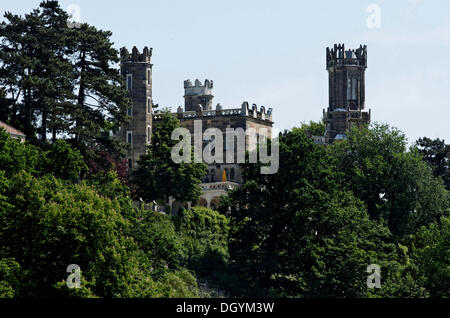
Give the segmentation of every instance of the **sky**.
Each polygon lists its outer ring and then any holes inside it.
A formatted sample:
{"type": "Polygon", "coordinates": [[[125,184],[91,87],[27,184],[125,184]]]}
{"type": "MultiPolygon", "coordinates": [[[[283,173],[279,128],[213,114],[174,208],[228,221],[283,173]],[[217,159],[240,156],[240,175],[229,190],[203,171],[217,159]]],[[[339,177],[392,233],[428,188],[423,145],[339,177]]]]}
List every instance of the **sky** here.
{"type": "MultiPolygon", "coordinates": [[[[328,106],[328,83],[325,62],[326,47],[345,42],[346,48],[357,48],[361,44],[368,45],[368,67],[366,71],[366,109],[371,108],[372,121],[387,123],[405,132],[410,143],[423,136],[450,140],[450,0],[333,1],[233,0],[191,0],[137,1],[69,0],[60,2],[62,8],[72,11],[74,7],[79,9],[79,20],[113,33],[112,40],[116,48],[125,46],[130,50],[135,45],[141,52],[144,46],[153,47],[153,100],[161,106],[175,109],[183,103],[183,81],[187,79],[203,81],[207,78],[214,81],[214,105],[219,103],[225,108],[239,108],[243,101],[273,108],[274,127],[283,130],[298,126],[303,122],[320,121],[323,109],[328,106]]],[[[0,0],[0,10],[21,14],[26,13],[39,6],[40,0],[14,1],[0,0]]]]}

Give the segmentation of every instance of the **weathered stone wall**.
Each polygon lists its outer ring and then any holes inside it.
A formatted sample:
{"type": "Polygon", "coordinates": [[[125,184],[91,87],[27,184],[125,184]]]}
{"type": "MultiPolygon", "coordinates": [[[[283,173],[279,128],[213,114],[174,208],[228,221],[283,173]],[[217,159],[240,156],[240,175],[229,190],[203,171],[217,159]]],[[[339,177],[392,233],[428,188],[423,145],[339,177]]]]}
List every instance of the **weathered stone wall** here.
{"type": "Polygon", "coordinates": [[[329,76],[329,105],[324,115],[323,120],[326,125],[326,134],[325,138],[328,142],[332,142],[337,136],[340,138],[345,137],[345,133],[353,125],[370,124],[370,113],[364,112],[365,104],[365,71],[367,67],[367,46],[361,46],[355,50],[346,50],[344,44],[340,44],[326,50],[326,63],[329,76]]]}
{"type": "MultiPolygon", "coordinates": [[[[210,112],[205,112],[200,110],[194,114],[183,112],[178,112],[173,114],[180,120],[180,126],[188,129],[191,133],[191,143],[194,144],[194,126],[196,119],[202,122],[202,134],[209,128],[217,128],[222,131],[222,135],[224,147],[223,152],[223,163],[214,164],[208,165],[208,175],[203,182],[217,182],[222,181],[223,171],[226,170],[227,181],[231,181],[241,183],[242,181],[241,171],[237,162],[237,150],[238,150],[236,138],[234,144],[234,159],[233,163],[226,163],[226,132],[227,128],[235,129],[242,128],[244,132],[251,128],[255,129],[257,133],[264,133],[259,129],[264,128],[266,137],[271,137],[272,129],[272,120],[271,109],[268,115],[263,107],[258,111],[255,105],[251,108],[248,107],[248,103],[244,103],[241,109],[216,110],[213,117],[210,112]],[[235,115],[223,115],[232,113],[235,115]],[[185,116],[193,116],[188,118],[185,116]],[[208,115],[207,117],[202,115],[208,115]]],[[[157,129],[160,118],[157,113],[153,119],[154,129],[157,129]]],[[[245,138],[246,150],[249,150],[248,146],[252,143],[247,135],[245,138]]],[[[209,142],[204,140],[202,151],[209,142]]]]}
{"type": "Polygon", "coordinates": [[[142,54],[134,47],[131,55],[124,47],[121,51],[121,73],[126,81],[129,85],[128,76],[132,75],[131,86],[129,89],[129,95],[132,100],[131,117],[130,123],[121,127],[118,136],[123,141],[128,142],[127,135],[128,131],[132,133],[132,138],[130,148],[127,153],[127,157],[131,162],[132,168],[135,168],[141,155],[146,154],[146,146],[150,143],[152,120],[152,76],[151,49],[145,48],[142,54]]]}
{"type": "Polygon", "coordinates": [[[184,81],[184,85],[185,93],[184,97],[185,101],[185,111],[194,111],[198,105],[201,105],[202,109],[207,110],[211,110],[212,106],[212,101],[214,96],[212,95],[213,81],[206,79],[203,86],[197,78],[193,86],[190,80],[184,81]]]}

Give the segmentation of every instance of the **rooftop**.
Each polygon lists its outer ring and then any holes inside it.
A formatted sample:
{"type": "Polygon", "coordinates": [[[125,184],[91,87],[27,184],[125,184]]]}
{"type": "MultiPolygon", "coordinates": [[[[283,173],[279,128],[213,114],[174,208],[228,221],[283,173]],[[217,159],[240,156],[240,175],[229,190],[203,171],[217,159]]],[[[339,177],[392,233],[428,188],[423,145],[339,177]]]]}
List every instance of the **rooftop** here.
{"type": "Polygon", "coordinates": [[[9,125],[2,121],[0,121],[0,127],[4,129],[5,129],[5,131],[12,135],[16,136],[25,137],[25,134],[23,133],[19,130],[9,125]]]}

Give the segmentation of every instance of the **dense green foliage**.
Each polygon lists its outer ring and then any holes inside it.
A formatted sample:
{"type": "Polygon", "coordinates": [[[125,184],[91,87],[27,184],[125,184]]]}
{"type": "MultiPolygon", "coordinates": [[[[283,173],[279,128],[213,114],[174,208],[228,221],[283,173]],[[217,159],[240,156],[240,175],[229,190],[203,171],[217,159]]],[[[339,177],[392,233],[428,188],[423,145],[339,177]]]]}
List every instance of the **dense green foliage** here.
{"type": "Polygon", "coordinates": [[[0,129],[0,218],[1,222],[0,233],[0,290],[1,296],[61,296],[150,297],[194,297],[200,295],[194,276],[183,266],[186,258],[182,241],[169,217],[133,207],[128,187],[118,180],[114,172],[102,173],[80,181],[81,172],[86,168],[79,152],[60,139],[49,151],[42,151],[33,146],[11,138],[0,129]],[[63,282],[67,277],[66,269],[69,264],[78,264],[82,269],[83,285],[82,290],[68,290],[63,282]]]}
{"type": "Polygon", "coordinates": [[[68,15],[60,6],[57,1],[43,1],[38,8],[23,16],[16,15],[9,12],[5,13],[5,20],[0,25],[0,90],[1,118],[12,123],[16,127],[23,130],[30,141],[36,140],[39,135],[42,142],[47,141],[47,134],[51,134],[53,142],[61,135],[69,135],[72,143],[85,154],[92,147],[98,148],[102,145],[115,146],[114,151],[120,151],[123,146],[110,141],[109,130],[117,130],[119,126],[126,121],[126,110],[131,106],[122,76],[115,66],[119,60],[118,52],[111,41],[111,32],[98,30],[92,26],[81,24],[79,28],[67,28],[68,15]]]}
{"type": "Polygon", "coordinates": [[[193,207],[192,209],[183,211],[181,215],[175,218],[175,223],[177,226],[177,230],[180,234],[186,255],[186,266],[194,270],[197,275],[200,279],[208,281],[212,283],[217,287],[223,286],[228,283],[224,281],[227,277],[223,274],[227,269],[227,263],[229,259],[228,241],[229,229],[229,220],[223,215],[217,212],[201,207],[193,207]]]}
{"type": "Polygon", "coordinates": [[[442,177],[446,186],[447,190],[450,190],[450,145],[446,144],[444,140],[437,139],[433,140],[429,138],[425,137],[416,141],[414,147],[418,149],[419,153],[423,156],[423,160],[432,168],[433,172],[436,177],[442,177]]]}
{"type": "Polygon", "coordinates": [[[324,136],[326,127],[324,123],[322,122],[317,122],[311,121],[307,124],[308,123],[302,123],[300,127],[294,127],[293,130],[294,131],[300,130],[306,133],[307,135],[312,136],[324,136]]]}
{"type": "Polygon", "coordinates": [[[279,135],[280,159],[279,171],[274,174],[260,174],[260,164],[242,164],[243,184],[222,198],[219,212],[196,206],[173,216],[148,210],[145,203],[155,200],[167,204],[169,197],[194,203],[201,193],[199,185],[207,167],[197,163],[173,163],[171,149],[179,142],[170,138],[179,121],[167,111],[163,115],[164,119],[153,132],[151,144],[130,179],[119,151],[122,145],[107,134],[127,119],[125,115],[129,102],[118,70],[111,66],[119,60],[110,40],[111,33],[84,24],[74,30],[66,27],[67,15],[55,1],[43,1],[39,8],[22,17],[8,12],[0,26],[0,118],[26,131],[27,142],[19,142],[0,128],[0,297],[201,297],[229,295],[240,297],[450,297],[450,264],[449,147],[443,140],[422,138],[408,151],[406,138],[399,130],[378,124],[349,131],[346,139],[327,146],[314,144],[310,136],[324,134],[324,124],[311,122],[279,135]],[[375,263],[381,267],[381,288],[370,289],[367,285],[367,266],[375,263]],[[75,263],[81,268],[81,288],[69,289],[67,267],[75,263]]]}
{"type": "Polygon", "coordinates": [[[171,138],[173,130],[179,127],[179,121],[175,116],[168,112],[164,112],[162,121],[152,133],[151,144],[149,145],[147,154],[142,156],[138,163],[138,168],[133,172],[132,177],[133,182],[136,186],[136,193],[141,197],[148,202],[155,200],[162,201],[165,205],[168,201],[168,197],[172,197],[181,202],[188,201],[195,201],[199,198],[201,191],[199,184],[206,173],[206,165],[202,163],[176,163],[172,160],[171,155],[172,148],[179,142],[171,138]]]}
{"type": "Polygon", "coordinates": [[[354,194],[366,204],[368,212],[372,219],[378,220],[385,219],[393,234],[400,236],[414,232],[420,227],[438,220],[448,205],[448,194],[441,181],[434,178],[431,169],[422,160],[416,151],[406,152],[406,137],[399,130],[383,125],[376,124],[370,129],[356,129],[348,135],[348,140],[334,144],[329,148],[329,152],[337,161],[337,168],[344,173],[344,177],[354,194]]]}
{"type": "Polygon", "coordinates": [[[371,128],[349,132],[348,140],[326,147],[314,144],[302,130],[285,131],[280,137],[280,170],[274,175],[261,175],[258,164],[243,164],[244,184],[222,199],[221,213],[198,207],[183,211],[180,215],[171,217],[137,207],[133,202],[127,185],[118,179],[115,170],[101,171],[86,177],[86,166],[80,152],[61,139],[44,149],[13,139],[0,129],[0,297],[30,296],[93,297],[194,297],[222,295],[215,288],[235,296],[308,297],[449,297],[449,223],[448,195],[440,178],[434,178],[432,169],[427,166],[415,149],[406,151],[402,134],[384,125],[371,128]],[[68,276],[66,269],[69,264],[78,264],[82,270],[82,289],[68,289],[65,282],[68,276]],[[366,267],[371,264],[379,264],[382,272],[382,289],[368,289],[366,267]],[[198,287],[198,282],[206,282],[214,289],[205,290],[198,287]],[[392,192],[386,185],[396,188],[392,192]]]}
{"type": "Polygon", "coordinates": [[[325,148],[312,142],[300,128],[280,135],[280,169],[276,175],[261,175],[256,165],[244,165],[243,172],[245,183],[223,200],[222,211],[229,216],[231,232],[229,243],[230,265],[240,278],[240,286],[228,286],[235,295],[305,297],[419,297],[447,295],[449,286],[435,282],[449,279],[448,264],[449,241],[444,241],[445,235],[436,237],[440,222],[449,223],[444,215],[448,214],[448,195],[440,180],[433,178],[431,171],[420,159],[416,152],[406,152],[404,138],[397,130],[384,126],[376,125],[370,129],[355,130],[349,133],[348,139],[325,148]],[[382,272],[382,289],[372,289],[366,287],[367,267],[371,264],[379,264],[382,272]],[[432,254],[435,260],[431,268],[428,262],[432,254]],[[380,199],[380,192],[387,193],[380,199]]]}

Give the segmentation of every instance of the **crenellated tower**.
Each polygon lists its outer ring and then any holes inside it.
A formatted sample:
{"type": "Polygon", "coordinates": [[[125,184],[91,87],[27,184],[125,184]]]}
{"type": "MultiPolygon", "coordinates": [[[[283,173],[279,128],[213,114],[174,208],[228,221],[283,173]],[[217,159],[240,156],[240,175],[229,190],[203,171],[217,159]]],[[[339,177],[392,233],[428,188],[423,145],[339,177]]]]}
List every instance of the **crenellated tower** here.
{"type": "Polygon", "coordinates": [[[352,49],[346,50],[344,44],[335,44],[333,48],[326,48],[326,66],[329,77],[329,105],[326,111],[324,109],[324,116],[323,120],[326,125],[326,133],[325,138],[327,143],[337,139],[345,138],[346,130],[350,129],[354,125],[370,124],[370,112],[364,111],[365,105],[365,71],[367,67],[367,45],[361,46],[357,50],[352,49]]]}
{"type": "Polygon", "coordinates": [[[125,47],[120,50],[121,60],[121,73],[125,80],[127,90],[132,101],[132,107],[128,109],[127,114],[130,118],[129,124],[122,127],[119,133],[120,138],[130,145],[127,155],[130,168],[135,168],[140,156],[146,153],[146,147],[150,142],[152,126],[152,66],[151,62],[152,48],[145,47],[141,54],[135,46],[130,53],[125,47]]]}
{"type": "Polygon", "coordinates": [[[203,110],[211,110],[212,106],[212,101],[214,96],[212,95],[213,81],[206,79],[202,86],[201,82],[196,78],[194,86],[190,80],[184,80],[184,87],[185,93],[184,97],[185,101],[185,111],[192,111],[196,110],[197,106],[201,105],[203,110]]]}

